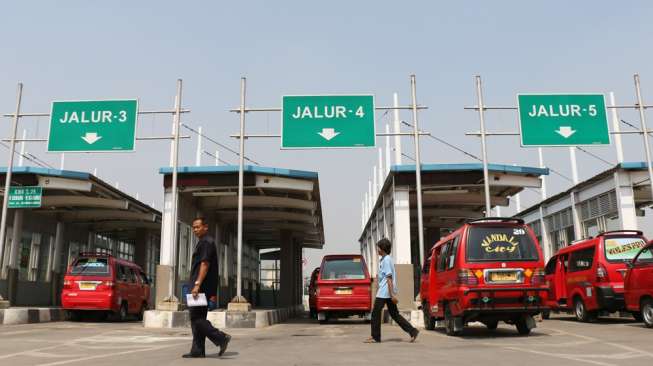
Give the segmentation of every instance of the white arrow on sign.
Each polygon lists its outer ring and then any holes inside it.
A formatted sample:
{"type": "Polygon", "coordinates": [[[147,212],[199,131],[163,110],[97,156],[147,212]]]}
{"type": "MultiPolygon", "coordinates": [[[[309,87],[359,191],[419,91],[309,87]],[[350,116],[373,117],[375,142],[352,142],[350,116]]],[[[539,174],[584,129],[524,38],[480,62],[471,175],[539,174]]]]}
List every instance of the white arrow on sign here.
{"type": "Polygon", "coordinates": [[[87,132],[84,136],[80,137],[89,144],[92,144],[96,142],[102,138],[102,137],[97,135],[97,133],[93,132],[87,132]]]}
{"type": "Polygon", "coordinates": [[[573,135],[576,131],[577,130],[573,130],[570,126],[561,126],[558,128],[560,129],[555,131],[563,137],[566,138],[568,138],[573,135]]]}
{"type": "Polygon", "coordinates": [[[319,136],[320,135],[328,141],[329,141],[341,133],[339,132],[335,132],[335,129],[333,128],[323,128],[321,132],[318,132],[319,136]]]}

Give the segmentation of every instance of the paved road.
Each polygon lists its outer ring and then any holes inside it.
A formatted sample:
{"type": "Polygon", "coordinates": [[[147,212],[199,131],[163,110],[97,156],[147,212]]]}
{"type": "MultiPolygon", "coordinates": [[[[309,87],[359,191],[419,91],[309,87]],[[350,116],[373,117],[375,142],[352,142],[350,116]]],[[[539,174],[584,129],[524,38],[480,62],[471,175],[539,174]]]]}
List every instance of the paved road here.
{"type": "Polygon", "coordinates": [[[0,327],[0,365],[38,365],[42,366],[69,365],[211,365],[215,364],[244,365],[409,365],[487,365],[549,366],[554,365],[651,365],[653,361],[653,329],[645,329],[642,324],[623,319],[605,319],[593,324],[580,324],[566,316],[539,323],[530,337],[519,337],[513,327],[502,325],[493,333],[481,326],[468,329],[462,338],[448,337],[440,331],[422,331],[417,343],[408,343],[408,337],[396,326],[383,326],[384,344],[362,344],[369,332],[369,325],[353,321],[345,321],[321,326],[303,318],[260,330],[230,330],[233,340],[226,354],[219,359],[213,346],[207,348],[208,358],[201,360],[186,360],[178,357],[189,349],[190,330],[171,330],[143,329],[140,323],[76,323],[66,322],[0,327]]]}

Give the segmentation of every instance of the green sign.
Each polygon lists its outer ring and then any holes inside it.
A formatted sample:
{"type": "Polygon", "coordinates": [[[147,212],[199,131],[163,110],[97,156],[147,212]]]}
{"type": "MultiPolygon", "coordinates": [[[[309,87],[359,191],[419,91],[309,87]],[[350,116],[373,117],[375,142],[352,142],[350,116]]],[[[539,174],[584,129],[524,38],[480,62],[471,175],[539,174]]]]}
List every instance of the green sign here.
{"type": "Polygon", "coordinates": [[[52,101],[48,147],[48,152],[90,152],[113,151],[133,151],[135,144],[135,130],[138,111],[138,105],[137,100],[109,100],[105,101],[52,101]]]}
{"type": "Polygon", "coordinates": [[[610,141],[604,96],[600,94],[519,94],[518,103],[522,146],[561,146],[610,144],[610,141]]]}
{"type": "Polygon", "coordinates": [[[323,96],[284,96],[282,103],[282,149],[325,148],[375,147],[374,95],[325,95],[323,96]]]}
{"type": "Polygon", "coordinates": [[[36,186],[25,186],[21,187],[10,187],[9,189],[8,208],[36,208],[41,207],[42,187],[36,186]]]}

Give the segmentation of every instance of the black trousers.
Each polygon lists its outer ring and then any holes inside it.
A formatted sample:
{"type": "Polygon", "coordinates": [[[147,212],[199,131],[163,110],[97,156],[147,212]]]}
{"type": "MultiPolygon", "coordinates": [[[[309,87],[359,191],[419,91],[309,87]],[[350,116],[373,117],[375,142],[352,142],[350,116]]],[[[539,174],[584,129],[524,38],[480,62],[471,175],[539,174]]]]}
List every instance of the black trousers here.
{"type": "Polygon", "coordinates": [[[224,342],[226,334],[213,327],[211,323],[206,319],[208,311],[208,307],[204,306],[205,307],[188,307],[189,311],[193,338],[191,353],[196,354],[205,354],[205,340],[207,338],[218,347],[224,342]]]}
{"type": "Polygon", "coordinates": [[[388,311],[393,320],[401,327],[401,329],[413,337],[417,333],[417,329],[412,326],[406,319],[399,314],[396,304],[393,303],[390,298],[376,298],[372,312],[371,327],[371,335],[374,340],[381,341],[381,316],[383,308],[387,305],[388,311]]]}

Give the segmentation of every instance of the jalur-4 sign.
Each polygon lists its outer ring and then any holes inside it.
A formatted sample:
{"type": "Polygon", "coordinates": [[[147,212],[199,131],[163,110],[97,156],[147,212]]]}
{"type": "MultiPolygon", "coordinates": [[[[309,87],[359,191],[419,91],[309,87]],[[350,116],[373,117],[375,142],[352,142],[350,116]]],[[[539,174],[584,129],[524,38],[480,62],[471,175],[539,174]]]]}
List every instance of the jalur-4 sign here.
{"type": "Polygon", "coordinates": [[[322,148],[372,147],[375,145],[374,100],[373,95],[325,95],[321,96],[283,96],[282,127],[282,149],[322,148]]]}
{"type": "Polygon", "coordinates": [[[112,151],[134,151],[135,139],[135,130],[138,111],[138,105],[137,100],[107,100],[103,101],[56,101],[52,103],[49,138],[48,143],[48,152],[89,152],[112,151]]]}
{"type": "Polygon", "coordinates": [[[563,146],[609,144],[610,142],[604,97],[602,94],[519,94],[518,101],[522,146],[563,146]]]}

